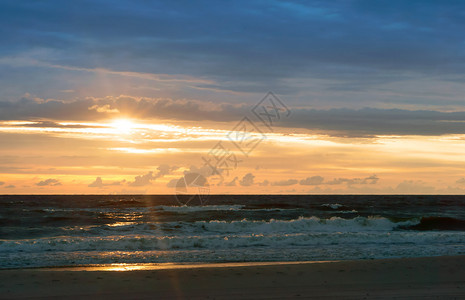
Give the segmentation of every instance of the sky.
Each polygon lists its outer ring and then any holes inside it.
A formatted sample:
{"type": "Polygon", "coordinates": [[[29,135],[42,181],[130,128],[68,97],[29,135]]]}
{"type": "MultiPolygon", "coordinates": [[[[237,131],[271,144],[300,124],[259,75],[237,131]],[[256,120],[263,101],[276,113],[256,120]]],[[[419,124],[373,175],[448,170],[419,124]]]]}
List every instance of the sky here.
{"type": "Polygon", "coordinates": [[[461,1],[349,1],[126,1],[122,0],[64,1],[5,1],[0,2],[0,194],[168,194],[180,192],[180,183],[192,174],[200,175],[210,193],[263,194],[463,194],[465,190],[465,39],[462,34],[465,23],[465,3],[461,1]]]}

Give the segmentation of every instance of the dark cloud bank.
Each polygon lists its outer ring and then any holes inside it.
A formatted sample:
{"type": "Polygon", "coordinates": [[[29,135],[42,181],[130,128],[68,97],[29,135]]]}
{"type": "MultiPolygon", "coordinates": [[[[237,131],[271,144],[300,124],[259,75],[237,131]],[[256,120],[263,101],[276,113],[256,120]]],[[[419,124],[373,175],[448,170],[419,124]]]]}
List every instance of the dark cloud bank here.
{"type": "MultiPolygon", "coordinates": [[[[250,105],[216,104],[192,100],[181,100],[123,97],[109,98],[99,99],[92,98],[67,102],[58,100],[38,101],[25,98],[17,102],[0,102],[0,120],[39,120],[43,119],[54,120],[94,120],[130,116],[148,120],[153,119],[226,122],[235,122],[247,116],[253,119],[250,105]]],[[[377,135],[430,135],[461,134],[465,133],[465,111],[445,112],[425,110],[382,109],[368,108],[356,110],[347,108],[322,110],[299,108],[291,108],[293,114],[275,123],[275,127],[300,128],[319,131],[332,135],[362,136],[377,135]]],[[[63,126],[49,121],[41,121],[32,126],[63,126]]]]}

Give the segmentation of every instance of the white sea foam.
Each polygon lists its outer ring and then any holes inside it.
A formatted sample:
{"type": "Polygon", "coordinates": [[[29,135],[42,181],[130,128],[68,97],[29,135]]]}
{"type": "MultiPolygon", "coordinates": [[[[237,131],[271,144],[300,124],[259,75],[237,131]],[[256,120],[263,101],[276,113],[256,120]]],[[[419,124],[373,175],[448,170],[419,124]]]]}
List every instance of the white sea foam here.
{"type": "Polygon", "coordinates": [[[381,258],[433,256],[448,255],[465,255],[465,243],[450,243],[446,244],[439,242],[442,236],[435,236],[436,243],[422,244],[408,242],[398,243],[382,243],[361,244],[350,243],[300,246],[270,247],[255,246],[257,247],[217,248],[213,251],[207,248],[179,249],[174,249],[167,251],[154,250],[138,251],[129,250],[101,251],[78,251],[10,252],[0,252],[0,268],[14,268],[95,264],[130,263],[176,263],[196,262],[205,263],[209,262],[280,261],[320,261],[325,260],[381,258]]]}
{"type": "Polygon", "coordinates": [[[158,237],[145,235],[141,236],[79,237],[61,237],[10,241],[6,240],[0,241],[0,253],[33,253],[54,251],[59,252],[86,251],[146,251],[157,250],[228,249],[234,249],[252,247],[284,248],[291,247],[349,245],[372,245],[377,247],[381,246],[410,244],[434,246],[450,244],[458,244],[465,243],[465,234],[461,232],[399,232],[355,232],[345,233],[341,232],[325,233],[271,234],[233,234],[186,236],[168,236],[158,237]]]}
{"type": "Polygon", "coordinates": [[[329,207],[333,209],[337,209],[341,207],[343,207],[343,205],[341,204],[336,203],[334,204],[322,204],[321,206],[325,207],[329,207]]]}
{"type": "Polygon", "coordinates": [[[299,217],[301,218],[290,220],[278,220],[272,219],[268,221],[257,221],[244,219],[240,221],[232,221],[230,222],[217,220],[211,221],[199,221],[195,223],[207,231],[222,232],[254,232],[259,233],[282,232],[296,233],[310,231],[339,232],[352,232],[375,231],[389,231],[399,226],[412,225],[419,223],[415,220],[396,223],[386,218],[380,217],[356,217],[352,219],[346,219],[338,217],[332,217],[329,219],[321,219],[317,217],[299,217]]]}

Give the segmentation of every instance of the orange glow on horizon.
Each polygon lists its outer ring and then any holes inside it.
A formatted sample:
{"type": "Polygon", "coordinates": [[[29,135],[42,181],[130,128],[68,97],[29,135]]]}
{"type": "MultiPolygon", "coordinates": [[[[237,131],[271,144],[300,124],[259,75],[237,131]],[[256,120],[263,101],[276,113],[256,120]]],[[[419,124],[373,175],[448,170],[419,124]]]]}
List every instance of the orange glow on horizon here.
{"type": "Polygon", "coordinates": [[[229,152],[238,157],[238,166],[232,168],[223,185],[216,187],[212,193],[323,193],[406,193],[405,187],[413,186],[412,192],[419,193],[437,190],[444,193],[464,193],[465,189],[462,171],[465,167],[463,135],[438,136],[381,136],[365,138],[340,137],[306,132],[293,133],[265,132],[266,136],[246,158],[228,137],[229,130],[222,129],[226,124],[206,124],[190,126],[183,122],[152,120],[141,120],[133,118],[118,118],[104,121],[8,121],[0,122],[0,134],[5,145],[0,151],[0,155],[5,156],[0,188],[2,193],[120,193],[124,194],[143,193],[173,194],[173,180],[177,180],[192,169],[201,168],[214,146],[221,142],[229,152]],[[375,174],[380,178],[377,184],[367,185],[347,184],[347,182],[360,182],[375,174]],[[299,183],[305,178],[323,176],[325,181],[317,185],[299,183]],[[256,179],[249,184],[243,184],[242,178],[249,173],[256,179]],[[171,166],[157,177],[159,167],[165,165],[171,166]],[[44,185],[49,178],[60,182],[55,185],[44,185]]]}

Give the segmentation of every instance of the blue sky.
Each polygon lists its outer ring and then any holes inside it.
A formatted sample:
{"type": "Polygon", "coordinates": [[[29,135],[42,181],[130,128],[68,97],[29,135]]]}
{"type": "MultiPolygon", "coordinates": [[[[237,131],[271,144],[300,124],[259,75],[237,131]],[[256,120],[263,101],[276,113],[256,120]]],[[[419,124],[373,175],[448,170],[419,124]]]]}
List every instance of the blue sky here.
{"type": "Polygon", "coordinates": [[[2,100],[17,101],[25,94],[45,99],[76,99],[80,97],[96,97],[126,95],[152,97],[184,98],[220,102],[248,102],[269,90],[284,96],[296,105],[317,108],[345,107],[354,109],[363,107],[449,110],[463,107],[464,55],[463,31],[465,4],[459,1],[140,1],[2,1],[0,13],[1,36],[0,69],[2,100]],[[148,79],[140,74],[154,74],[171,77],[164,81],[148,79]],[[122,72],[132,72],[130,77],[122,72]]]}

